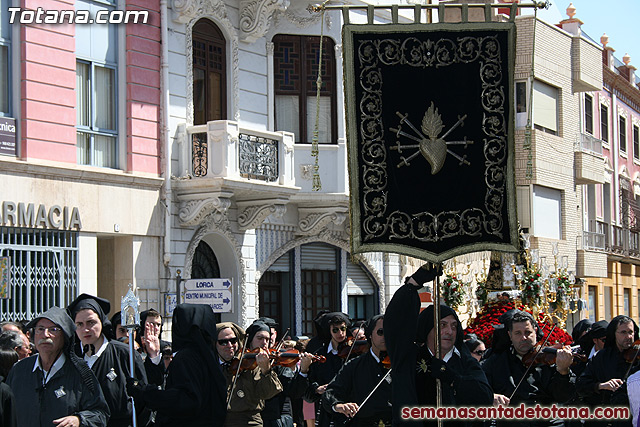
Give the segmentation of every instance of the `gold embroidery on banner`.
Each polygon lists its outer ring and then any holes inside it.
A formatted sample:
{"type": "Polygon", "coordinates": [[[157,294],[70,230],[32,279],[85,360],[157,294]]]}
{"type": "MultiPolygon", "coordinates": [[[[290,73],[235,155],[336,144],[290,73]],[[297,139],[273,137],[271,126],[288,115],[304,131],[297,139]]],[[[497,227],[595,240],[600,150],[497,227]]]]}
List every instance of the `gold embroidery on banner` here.
{"type": "MultiPolygon", "coordinates": [[[[362,240],[368,241],[385,237],[391,240],[412,239],[427,242],[437,242],[451,237],[491,235],[502,238],[506,225],[503,221],[502,212],[506,199],[507,129],[505,85],[506,77],[502,75],[499,39],[495,36],[420,41],[418,38],[361,40],[357,49],[357,59],[360,65],[360,87],[364,90],[358,104],[360,120],[360,186],[363,193],[362,240]],[[472,63],[478,61],[480,68],[482,119],[482,142],[486,191],[483,206],[454,211],[408,213],[400,211],[387,212],[388,189],[387,156],[382,111],[383,66],[400,65],[418,68],[443,67],[458,63],[472,63]]],[[[462,125],[467,115],[458,118],[458,122],[443,136],[438,137],[445,125],[433,103],[422,118],[422,131],[430,137],[416,136],[419,151],[411,155],[422,154],[430,164],[433,175],[442,168],[447,153],[451,154],[463,164],[469,164],[465,156],[460,156],[447,149],[445,136],[458,125],[462,125]]],[[[405,123],[420,135],[416,128],[407,121],[407,114],[398,113],[400,125],[405,123]]],[[[391,149],[400,151],[405,148],[398,142],[391,149]]],[[[409,166],[409,156],[397,166],[409,166]]],[[[472,143],[466,140],[454,142],[459,145],[472,143]]],[[[390,131],[397,133],[401,126],[390,131]]]]}

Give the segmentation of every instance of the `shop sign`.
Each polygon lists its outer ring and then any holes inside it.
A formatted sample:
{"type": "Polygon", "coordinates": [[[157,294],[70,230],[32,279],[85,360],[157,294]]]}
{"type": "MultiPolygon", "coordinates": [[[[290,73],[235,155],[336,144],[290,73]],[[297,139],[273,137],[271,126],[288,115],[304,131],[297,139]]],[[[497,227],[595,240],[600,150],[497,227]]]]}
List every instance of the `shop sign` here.
{"type": "Polygon", "coordinates": [[[13,156],[17,156],[16,134],[15,119],[13,118],[0,117],[0,154],[13,156]]]}
{"type": "Polygon", "coordinates": [[[17,227],[55,229],[82,230],[82,225],[78,207],[72,207],[55,205],[48,207],[43,204],[27,203],[17,203],[5,200],[2,204],[2,209],[0,219],[0,225],[17,227]]]}

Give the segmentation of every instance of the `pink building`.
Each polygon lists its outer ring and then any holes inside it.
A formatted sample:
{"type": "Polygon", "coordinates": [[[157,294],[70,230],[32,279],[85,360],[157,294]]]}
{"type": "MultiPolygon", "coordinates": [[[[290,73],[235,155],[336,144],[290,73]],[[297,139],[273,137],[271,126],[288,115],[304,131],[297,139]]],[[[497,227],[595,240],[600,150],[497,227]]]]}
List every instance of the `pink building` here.
{"type": "Polygon", "coordinates": [[[0,258],[4,256],[11,282],[7,298],[0,300],[0,320],[22,320],[55,305],[64,306],[81,291],[109,298],[116,307],[130,282],[139,287],[142,301],[158,307],[158,292],[144,292],[149,288],[157,289],[158,278],[162,276],[162,237],[164,233],[162,194],[165,147],[161,143],[161,15],[158,1],[130,0],[125,3],[82,0],[20,1],[20,8],[9,11],[10,2],[2,0],[0,27],[0,66],[4,84],[0,91],[0,172],[2,187],[0,214],[0,258]],[[110,17],[116,22],[124,21],[127,12],[141,11],[147,23],[73,24],[71,19],[110,17]],[[39,7],[48,18],[61,23],[50,24],[38,23],[39,7]]]}
{"type": "Polygon", "coordinates": [[[624,56],[622,62],[614,56],[615,49],[608,45],[609,39],[605,34],[600,39],[602,44],[603,88],[598,92],[585,93],[581,102],[582,111],[581,124],[583,141],[589,140],[602,149],[605,160],[605,183],[586,186],[584,212],[585,245],[590,250],[605,252],[607,256],[607,277],[587,279],[587,291],[589,306],[589,315],[593,320],[610,319],[619,314],[637,317],[640,309],[640,293],[638,283],[640,276],[640,207],[638,203],[640,192],[640,89],[635,67],[631,65],[629,56],[624,56]]]}

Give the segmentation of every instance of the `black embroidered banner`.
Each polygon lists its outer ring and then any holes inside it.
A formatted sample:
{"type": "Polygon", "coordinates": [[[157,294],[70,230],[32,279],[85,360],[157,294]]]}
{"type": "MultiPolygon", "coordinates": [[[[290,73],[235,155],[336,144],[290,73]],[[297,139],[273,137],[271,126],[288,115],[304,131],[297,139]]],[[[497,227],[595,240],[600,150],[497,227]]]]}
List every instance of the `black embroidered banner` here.
{"type": "Polygon", "coordinates": [[[433,262],[439,262],[460,254],[484,250],[515,251],[518,245],[514,178],[513,91],[515,28],[514,23],[466,23],[454,24],[346,25],[343,29],[344,72],[347,114],[347,141],[349,162],[351,205],[352,252],[384,251],[409,255],[433,262]]]}

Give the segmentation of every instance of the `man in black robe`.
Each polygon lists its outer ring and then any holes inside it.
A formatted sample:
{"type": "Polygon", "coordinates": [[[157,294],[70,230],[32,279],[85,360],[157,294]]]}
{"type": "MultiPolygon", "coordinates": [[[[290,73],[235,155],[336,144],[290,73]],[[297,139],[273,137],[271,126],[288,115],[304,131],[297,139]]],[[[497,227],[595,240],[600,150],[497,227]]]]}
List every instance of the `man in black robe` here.
{"type": "Polygon", "coordinates": [[[83,361],[74,354],[73,349],[75,326],[64,309],[53,307],[30,322],[28,328],[34,328],[34,342],[39,353],[18,362],[10,371],[7,381],[15,396],[18,427],[53,426],[67,427],[72,426],[104,427],[109,417],[109,408],[95,376],[83,361]]]}
{"type": "MultiPolygon", "coordinates": [[[[76,325],[76,333],[82,345],[75,348],[77,352],[94,372],[99,382],[111,412],[108,427],[127,427],[133,424],[133,411],[130,397],[126,391],[126,379],[131,376],[129,356],[129,347],[125,344],[116,340],[109,340],[104,332],[105,325],[110,325],[106,315],[110,310],[110,304],[108,300],[86,294],[82,294],[69,305],[68,310],[76,325]]],[[[134,351],[135,372],[134,377],[146,384],[147,378],[142,359],[138,353],[134,351]]],[[[139,425],[144,425],[148,416],[148,411],[144,411],[144,406],[139,403],[135,405],[139,425]]]]}
{"type": "Polygon", "coordinates": [[[215,316],[210,306],[201,304],[178,304],[174,310],[172,326],[172,341],[173,349],[176,353],[169,366],[165,389],[161,390],[151,385],[145,387],[137,382],[129,381],[128,389],[138,401],[142,400],[151,409],[157,411],[155,427],[172,426],[209,427],[220,427],[224,425],[226,414],[226,381],[221,370],[214,340],[217,334],[216,329],[215,316]]]}
{"type": "Polygon", "coordinates": [[[344,417],[351,418],[350,426],[357,427],[391,426],[391,378],[388,367],[384,367],[382,363],[387,354],[384,333],[384,315],[376,315],[367,322],[364,329],[364,334],[370,345],[369,351],[347,362],[327,388],[322,397],[322,403],[326,410],[335,413],[334,421],[345,421],[344,417]],[[372,391],[373,393],[364,405],[363,403],[372,391]]]}
{"type": "MultiPolygon", "coordinates": [[[[403,423],[401,409],[408,406],[436,406],[436,380],[440,379],[443,406],[484,406],[492,404],[492,392],[486,377],[477,360],[473,358],[464,342],[461,324],[454,310],[444,305],[440,305],[440,331],[441,347],[439,356],[434,356],[435,340],[433,304],[420,313],[420,302],[418,291],[424,283],[432,280],[440,273],[437,268],[427,268],[423,267],[406,280],[405,284],[396,291],[387,309],[385,316],[385,339],[392,365],[393,380],[392,385],[393,420],[394,426],[403,423]]],[[[429,420],[424,423],[428,425],[434,424],[436,420],[429,420]]]]}
{"type": "MultiPolygon", "coordinates": [[[[629,375],[638,371],[640,367],[634,366],[629,369],[631,365],[625,360],[623,353],[631,348],[633,344],[638,338],[638,325],[629,317],[622,314],[613,318],[608,326],[604,347],[590,361],[577,381],[576,386],[579,395],[585,403],[593,407],[598,406],[629,406],[629,399],[627,393],[626,381],[629,375]]],[[[630,419],[623,420],[607,420],[595,423],[600,425],[604,422],[619,426],[631,426],[630,419]]],[[[594,420],[586,420],[585,425],[594,423],[594,420]]]]}
{"type": "Polygon", "coordinates": [[[320,321],[324,330],[323,334],[331,338],[315,351],[315,353],[326,357],[326,363],[314,363],[310,365],[308,376],[309,385],[304,396],[305,400],[311,403],[315,403],[316,423],[317,427],[326,427],[330,425],[332,414],[323,409],[320,404],[320,400],[328,385],[335,377],[344,364],[345,360],[338,355],[342,348],[342,344],[347,339],[350,322],[346,314],[339,312],[331,312],[323,315],[320,321]]]}
{"type": "MultiPolygon", "coordinates": [[[[575,396],[575,378],[570,369],[573,359],[571,351],[567,346],[557,350],[556,361],[555,365],[535,365],[530,368],[523,363],[523,356],[532,351],[538,340],[538,325],[530,314],[517,310],[511,317],[506,326],[511,343],[511,347],[507,350],[499,353],[493,353],[482,365],[494,393],[494,404],[514,407],[523,403],[529,406],[554,404],[561,405],[566,404],[575,396]]],[[[534,426],[562,425],[564,420],[531,420],[518,420],[519,424],[534,426]]],[[[498,425],[504,423],[499,420],[498,425]]]]}
{"type": "Polygon", "coordinates": [[[161,351],[164,348],[172,344],[160,339],[162,331],[162,319],[159,313],[154,309],[149,309],[140,313],[140,327],[142,332],[141,341],[141,347],[144,364],[149,384],[154,384],[158,386],[162,386],[164,380],[165,368],[161,351]]]}

